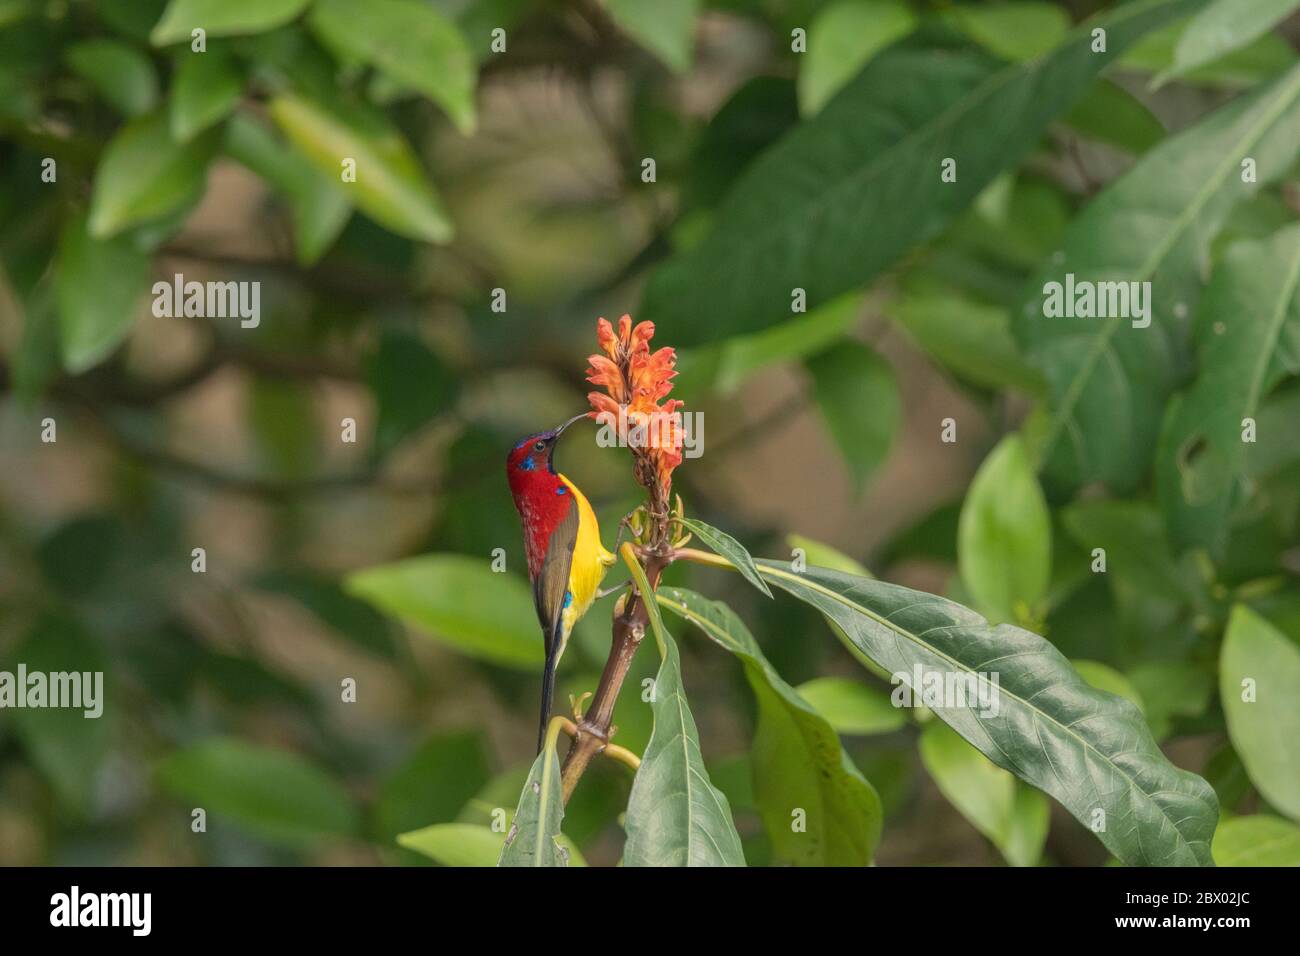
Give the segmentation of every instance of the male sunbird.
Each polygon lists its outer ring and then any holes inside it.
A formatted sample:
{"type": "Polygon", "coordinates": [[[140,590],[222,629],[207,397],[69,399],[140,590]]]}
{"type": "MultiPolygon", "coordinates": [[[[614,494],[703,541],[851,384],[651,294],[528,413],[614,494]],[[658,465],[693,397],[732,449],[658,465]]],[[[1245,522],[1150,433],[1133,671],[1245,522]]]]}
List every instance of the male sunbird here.
{"type": "Polygon", "coordinates": [[[528,570],[532,583],[535,606],[543,634],[545,654],[538,747],[540,754],[552,705],[556,668],[574,626],[590,607],[607,570],[617,558],[602,546],[596,515],[586,497],[568,478],[556,472],[552,455],[560,434],[586,414],[577,416],[554,429],[520,439],[507,456],[508,482],[523,526],[528,570]]]}

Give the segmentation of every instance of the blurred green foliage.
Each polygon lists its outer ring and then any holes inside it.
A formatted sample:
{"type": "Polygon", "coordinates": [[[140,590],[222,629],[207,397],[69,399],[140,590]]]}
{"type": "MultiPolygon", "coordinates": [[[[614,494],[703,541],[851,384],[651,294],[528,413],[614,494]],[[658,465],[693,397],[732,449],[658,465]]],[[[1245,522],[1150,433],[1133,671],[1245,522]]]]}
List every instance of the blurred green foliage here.
{"type": "MultiPolygon", "coordinates": [[[[1294,2],[1259,3],[1241,18],[1230,0],[922,4],[898,0],[55,0],[0,0],[0,667],[105,672],[104,717],[54,710],[0,710],[0,863],[495,863],[511,824],[543,834],[562,825],[553,805],[516,807],[530,771],[540,645],[501,464],[511,441],[579,412],[596,314],[654,319],[657,344],[680,346],[676,395],[706,416],[705,455],[676,473],[688,513],[730,532],[709,544],[742,565],[751,552],[940,591],[990,620],[1040,633],[1071,662],[1047,667],[1075,702],[1106,690],[1107,729],[1143,727],[1213,787],[1222,811],[1212,850],[1218,864],[1300,864],[1300,233],[1294,227],[1300,122],[1294,2]],[[1043,318],[1042,289],[1068,272],[1153,284],[1153,324],[1043,318]],[[150,314],[151,285],[180,273],[199,281],[260,282],[262,320],[150,314]]],[[[750,863],[1102,863],[1106,853],[1087,831],[960,729],[893,706],[873,633],[714,569],[677,564],[665,573],[666,659],[643,647],[615,712],[616,742],[649,758],[664,751],[644,689],[657,673],[694,748],[666,772],[703,778],[723,859],[750,863]],[[810,830],[792,832],[790,807],[808,805],[810,830]]],[[[598,760],[563,813],[560,861],[618,862],[670,862],[624,814],[669,804],[670,783],[598,760]]],[[[637,498],[625,456],[572,443],[561,454],[598,509],[607,544],[637,498]]],[[[561,701],[594,687],[609,643],[609,600],[582,621],[560,675],[561,701]]],[[[866,581],[850,592],[878,613],[892,590],[866,581]]],[[[962,620],[974,642],[1007,633],[962,620]]]]}

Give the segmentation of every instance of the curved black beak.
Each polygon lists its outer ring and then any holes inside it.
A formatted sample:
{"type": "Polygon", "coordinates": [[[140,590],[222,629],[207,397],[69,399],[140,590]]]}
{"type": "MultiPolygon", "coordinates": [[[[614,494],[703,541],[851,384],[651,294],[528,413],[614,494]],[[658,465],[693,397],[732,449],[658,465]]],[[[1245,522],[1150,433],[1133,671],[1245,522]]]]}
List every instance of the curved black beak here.
{"type": "Polygon", "coordinates": [[[570,419],[559,426],[554,431],[554,437],[557,438],[568,428],[575,423],[583,419],[588,417],[588,413],[582,413],[570,419]]]}

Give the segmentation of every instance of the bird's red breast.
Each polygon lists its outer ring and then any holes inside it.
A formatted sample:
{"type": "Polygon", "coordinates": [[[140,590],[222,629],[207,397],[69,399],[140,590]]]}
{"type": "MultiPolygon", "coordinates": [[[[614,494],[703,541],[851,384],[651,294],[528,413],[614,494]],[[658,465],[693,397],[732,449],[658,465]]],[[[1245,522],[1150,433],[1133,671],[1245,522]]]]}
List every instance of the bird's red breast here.
{"type": "Polygon", "coordinates": [[[536,578],[541,569],[552,533],[574,505],[565,483],[550,468],[546,453],[533,453],[533,438],[528,438],[518,444],[508,457],[507,470],[511,492],[523,526],[526,555],[530,578],[536,578]]]}

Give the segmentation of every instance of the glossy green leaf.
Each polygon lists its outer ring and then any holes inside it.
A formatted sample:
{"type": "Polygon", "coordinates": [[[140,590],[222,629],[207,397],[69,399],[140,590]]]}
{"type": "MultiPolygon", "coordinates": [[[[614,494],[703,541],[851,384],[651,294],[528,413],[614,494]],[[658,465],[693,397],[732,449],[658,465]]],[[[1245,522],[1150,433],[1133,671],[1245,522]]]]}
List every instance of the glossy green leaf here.
{"type": "Polygon", "coordinates": [[[978,830],[992,842],[1012,866],[1033,866],[1039,862],[1048,831],[1049,805],[1042,793],[1018,782],[1012,774],[994,764],[944,723],[932,720],[926,726],[919,739],[919,754],[927,771],[947,800],[978,830]]]}
{"type": "Polygon", "coordinates": [[[179,144],[171,137],[165,112],[158,111],[133,121],[120,130],[105,149],[96,172],[90,210],[89,231],[93,238],[109,238],[134,225],[161,219],[195,201],[205,188],[208,162],[215,147],[215,139],[202,136],[187,144],[179,144]]]}
{"type": "Polygon", "coordinates": [[[713,551],[730,561],[750,583],[767,596],[772,597],[770,589],[760,576],[748,551],[732,536],[696,519],[682,517],[678,519],[683,526],[713,551]]]}
{"type": "Polygon", "coordinates": [[[169,103],[170,128],[173,137],[179,142],[184,143],[224,119],[234,110],[243,92],[243,78],[233,58],[223,51],[214,49],[203,53],[185,53],[177,70],[169,103]]]}
{"type": "Polygon", "coordinates": [[[92,39],[71,45],[64,54],[66,62],[73,71],[93,84],[103,99],[126,116],[138,116],[152,109],[158,98],[158,79],[152,64],[146,56],[130,45],[116,40],[92,39]]]}
{"type": "Polygon", "coordinates": [[[1027,61],[1046,54],[1065,40],[1072,26],[1069,11],[1051,2],[1019,2],[1003,2],[984,5],[962,4],[952,8],[951,18],[955,25],[978,43],[1002,59],[1017,62],[1027,61]]]}
{"type": "Polygon", "coordinates": [[[1118,857],[1130,865],[1206,865],[1219,809],[1213,791],[1200,777],[1173,767],[1160,751],[1134,704],[1091,688],[1052,645],[1039,636],[1010,625],[990,626],[982,617],[954,602],[906,588],[813,567],[796,574],[785,564],[763,560],[758,567],[768,580],[827,615],[860,651],[890,673],[906,675],[910,682],[920,667],[923,690],[929,681],[950,675],[993,691],[992,676],[997,674],[996,711],[968,696],[963,706],[933,708],[934,713],[998,765],[1057,799],[1118,857]]]}
{"type": "Polygon", "coordinates": [[[286,143],[281,142],[259,122],[238,113],[227,125],[224,146],[227,153],[256,173],[286,196],[293,211],[297,258],[302,265],[314,264],[333,244],[344,227],[352,211],[352,206],[341,185],[331,180],[286,143]]]}
{"type": "Polygon", "coordinates": [[[700,5],[699,0],[659,0],[655,3],[646,3],[642,0],[604,0],[604,5],[616,23],[640,44],[660,58],[675,72],[685,72],[691,64],[694,41],[695,19],[700,5]]]}
{"type": "Polygon", "coordinates": [[[556,726],[553,721],[541,752],[534,762],[523,788],[498,861],[498,866],[517,867],[563,867],[569,865],[567,851],[557,842],[564,813],[560,767],[556,752],[556,726]]]}
{"type": "Polygon", "coordinates": [[[530,587],[517,576],[492,571],[490,558],[443,554],[422,556],[355,572],[346,579],[345,590],[386,612],[420,629],[461,652],[499,664],[529,670],[540,667],[544,654],[530,587]]]}
{"type": "MultiPolygon", "coordinates": [[[[1219,555],[1225,550],[1232,511],[1244,498],[1254,444],[1244,439],[1245,420],[1257,421],[1264,397],[1285,377],[1300,372],[1300,226],[1291,226],[1262,241],[1243,240],[1231,246],[1216,270],[1202,300],[1195,325],[1199,373],[1191,388],[1169,408],[1157,453],[1157,483],[1171,538],[1178,545],[1204,547],[1219,555]]],[[[1286,432],[1254,436],[1255,443],[1292,446],[1295,434],[1286,432]]]]}
{"type": "Polygon", "coordinates": [[[1300,647],[1249,608],[1238,604],[1232,612],[1220,654],[1219,677],[1220,695],[1230,739],[1256,788],[1271,805],[1294,820],[1300,820],[1300,689],[1300,647]]]}
{"type": "Polygon", "coordinates": [[[92,368],[113,352],[124,339],[143,310],[143,299],[149,289],[150,257],[126,236],[100,240],[88,236],[86,218],[78,217],[67,223],[59,244],[57,286],[57,306],[64,367],[75,375],[92,368]]]}
{"type": "Polygon", "coordinates": [[[352,836],[358,823],[354,805],[344,788],[328,774],[294,753],[256,746],[239,740],[219,738],[208,740],[171,754],[157,767],[157,777],[164,788],[215,815],[227,818],[269,842],[301,847],[324,839],[352,836]]]}
{"type": "Polygon", "coordinates": [[[1192,18],[1178,40],[1173,66],[1158,78],[1158,82],[1186,74],[1198,67],[1216,60],[1255,41],[1300,7],[1298,0],[1214,0],[1192,18]]]}
{"type": "Polygon", "coordinates": [[[986,615],[1006,621],[1027,620],[1047,591],[1051,570],[1052,544],[1050,514],[1022,440],[1017,435],[1008,435],[991,451],[971,482],[961,513],[958,531],[958,563],[963,583],[977,605],[986,615]]]}
{"type": "Polygon", "coordinates": [[[893,705],[887,693],[858,681],[845,678],[826,677],[813,679],[798,686],[795,691],[830,723],[837,733],[848,735],[872,735],[892,732],[906,725],[907,717],[903,710],[893,705]]]}
{"type": "Polygon", "coordinates": [[[715,228],[704,241],[665,264],[651,277],[640,317],[656,321],[664,338],[680,346],[763,327],[789,317],[792,289],[805,288],[810,308],[863,285],[913,246],[936,236],[999,172],[1017,163],[1036,145],[1047,125],[1070,108],[1103,68],[1144,33],[1195,7],[1199,0],[1143,0],[1076,29],[1058,50],[1032,63],[999,67],[978,51],[935,52],[903,44],[878,55],[816,117],[793,130],[748,167],[719,210],[715,228]],[[1107,29],[1108,53],[1091,53],[1091,28],[1107,29]],[[944,158],[958,159],[956,182],[943,182],[940,175],[944,158]]]}
{"type": "Polygon", "coordinates": [[[430,5],[414,0],[368,0],[362,5],[349,0],[316,0],[309,16],[310,27],[334,48],[345,50],[356,59],[379,68],[394,79],[417,90],[444,107],[462,133],[471,133],[475,125],[475,64],[467,44],[456,24],[430,5]]]}
{"type": "Polygon", "coordinates": [[[1256,160],[1259,183],[1284,175],[1300,147],[1300,66],[1266,89],[1232,102],[1181,133],[1162,142],[1097,197],[1070,226],[1061,251],[1046,264],[1032,285],[1014,328],[1031,361],[1042,369],[1050,385],[1052,418],[1043,444],[1051,474],[1075,483],[1099,480],[1120,491],[1132,489],[1144,474],[1155,447],[1162,409],[1187,362],[1188,317],[1196,305],[1209,244],[1236,203],[1255,192],[1259,185],[1243,181],[1243,156],[1256,160]],[[1066,300],[1071,280],[1077,289],[1093,290],[1091,283],[1115,283],[1096,289],[1096,299],[1106,298],[1108,317],[1072,317],[1048,314],[1049,301],[1066,300]],[[1146,313],[1140,317],[1131,297],[1126,316],[1120,291],[1140,290],[1146,313]]]}
{"type": "Polygon", "coordinates": [[[812,381],[814,395],[820,414],[847,465],[856,487],[861,491],[871,475],[887,458],[901,419],[901,401],[892,367],[873,350],[854,341],[844,340],[805,362],[812,381]]]}
{"type": "Polygon", "coordinates": [[[1266,815],[1251,815],[1224,820],[1216,832],[1213,843],[1214,862],[1223,867],[1300,867],[1300,827],[1277,817],[1266,815]]]}
{"type": "Polygon", "coordinates": [[[841,0],[819,9],[808,30],[806,54],[802,57],[798,80],[799,111],[805,116],[811,116],[820,110],[876,53],[912,32],[918,23],[910,8],[900,0],[841,0]]]}
{"type": "MultiPolygon", "coordinates": [[[[663,626],[657,601],[646,606],[663,660],[655,679],[651,706],[654,716],[654,728],[632,786],[625,822],[627,837],[623,856],[625,866],[742,866],[746,865],[727,799],[711,782],[700,748],[698,731],[682,685],[679,654],[675,643],[663,626]]],[[[647,589],[643,572],[638,583],[643,592],[647,589]]]]}
{"type": "Polygon", "coordinates": [[[683,589],[661,588],[657,596],[661,605],[697,626],[704,634],[739,658],[758,705],[758,718],[752,750],[754,793],[776,860],[807,866],[862,866],[870,863],[879,840],[882,814],[878,796],[842,748],[832,724],[777,674],[746,627],[728,606],[683,589]],[[793,826],[796,819],[804,825],[800,830],[793,826]]]}
{"type": "Polygon", "coordinates": [[[853,558],[826,544],[801,535],[791,533],[786,538],[787,544],[793,549],[803,550],[803,556],[806,563],[820,566],[868,577],[872,576],[866,567],[853,558]]]}
{"type": "Polygon", "coordinates": [[[150,38],[153,45],[162,46],[181,41],[190,41],[192,30],[202,28],[209,37],[263,33],[290,22],[309,6],[312,0],[170,0],[162,18],[153,29],[150,38]]]}
{"type": "Polygon", "coordinates": [[[341,183],[347,196],[365,213],[384,227],[409,238],[436,243],[447,243],[453,234],[450,219],[409,144],[384,116],[370,107],[337,102],[327,106],[287,92],[270,100],[269,113],[288,138],[316,165],[323,175],[341,182],[344,160],[355,160],[357,181],[341,183]]]}

